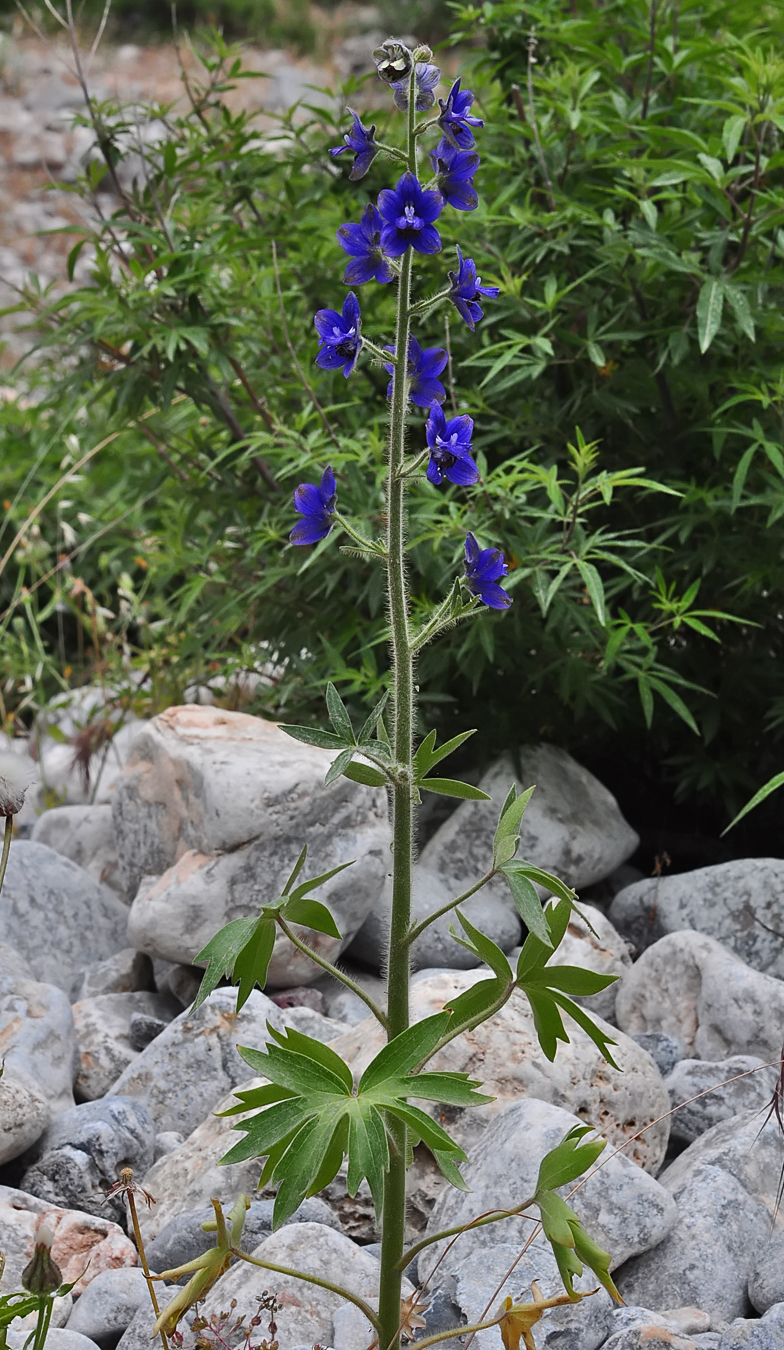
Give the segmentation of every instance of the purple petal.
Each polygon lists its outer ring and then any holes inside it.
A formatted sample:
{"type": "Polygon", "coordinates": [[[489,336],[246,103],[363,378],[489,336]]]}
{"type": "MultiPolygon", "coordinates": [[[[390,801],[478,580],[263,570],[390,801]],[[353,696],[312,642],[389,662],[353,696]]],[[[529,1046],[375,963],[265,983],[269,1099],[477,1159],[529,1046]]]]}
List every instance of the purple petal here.
{"type": "Polygon", "coordinates": [[[345,358],[338,353],[334,347],[328,346],[321,349],[316,358],[316,363],[320,368],[329,370],[341,368],[344,364],[345,358]]]}
{"type": "Polygon", "coordinates": [[[506,574],[507,568],[501,551],[497,549],[488,549],[481,552],[475,566],[475,576],[478,583],[482,584],[486,581],[496,581],[502,576],[506,574]]]}
{"type": "Polygon", "coordinates": [[[424,379],[420,377],[412,388],[410,394],[411,403],[424,408],[430,408],[433,403],[440,404],[444,402],[446,397],[446,392],[442,383],[436,379],[424,379]]]}
{"type": "Polygon", "coordinates": [[[469,531],[466,536],[465,547],[465,558],[467,566],[473,566],[480,556],[480,551],[478,543],[473,533],[469,531]]]}
{"type": "Polygon", "coordinates": [[[335,498],[336,492],[336,485],[334,473],[331,465],[328,465],[323,472],[320,486],[320,490],[325,504],[335,498]]]}
{"type": "Polygon", "coordinates": [[[353,257],[349,262],[345,270],[343,280],[345,284],[354,285],[360,285],[377,278],[377,264],[373,258],[363,256],[361,257],[353,257]]]}
{"type": "Polygon", "coordinates": [[[326,537],[332,527],[332,523],[325,514],[320,517],[307,517],[296,524],[289,537],[292,544],[299,545],[313,544],[326,537]]]}
{"type": "Polygon", "coordinates": [[[357,152],[355,160],[349,175],[350,181],[356,181],[363,177],[369,169],[373,160],[378,152],[375,147],[370,147],[357,152]]]}
{"type": "Polygon", "coordinates": [[[294,507],[301,514],[310,516],[323,514],[324,504],[319,487],[313,484],[306,483],[298,486],[294,495],[294,507]]]}
{"type": "Polygon", "coordinates": [[[468,211],[476,209],[478,205],[478,194],[471,183],[452,182],[442,188],[442,192],[448,205],[457,210],[468,211]]]}
{"type": "Polygon", "coordinates": [[[369,242],[360,224],[350,222],[343,225],[337,230],[336,235],[339,244],[347,253],[358,256],[366,254],[369,250],[369,242]]]}
{"type": "Polygon", "coordinates": [[[340,314],[333,309],[321,309],[314,315],[314,324],[322,342],[330,341],[334,336],[334,331],[337,327],[342,333],[344,327],[343,320],[340,314]]]}
{"type": "Polygon", "coordinates": [[[452,466],[446,470],[446,477],[453,483],[466,486],[475,483],[479,477],[478,468],[469,455],[461,458],[457,458],[452,466]]]}
{"type": "Polygon", "coordinates": [[[381,232],[380,243],[384,252],[391,258],[399,257],[407,251],[410,241],[402,236],[398,231],[393,222],[384,225],[381,232]]]}
{"type": "Polygon", "coordinates": [[[446,419],[442,408],[435,402],[430,410],[430,414],[426,423],[426,439],[431,448],[435,446],[436,438],[440,436],[443,440],[446,430],[446,419]]]}
{"type": "Polygon", "coordinates": [[[429,189],[420,193],[420,199],[417,205],[417,212],[428,225],[432,224],[441,214],[443,210],[443,201],[440,194],[436,190],[429,189]]]}
{"type": "Polygon", "coordinates": [[[361,320],[359,303],[356,296],[353,292],[349,292],[344,301],[342,313],[343,322],[348,326],[359,329],[361,320]]]}
{"type": "Polygon", "coordinates": [[[328,153],[333,159],[344,153],[350,148],[347,144],[341,145],[343,146],[328,149],[328,153]]]}
{"type": "Polygon", "coordinates": [[[427,467],[426,476],[430,483],[437,486],[441,484],[443,477],[442,472],[435,460],[431,457],[427,467]]]}
{"type": "Polygon", "coordinates": [[[412,247],[418,252],[422,254],[434,254],[440,251],[442,246],[440,235],[434,226],[426,224],[422,230],[411,240],[412,247]]]}
{"type": "Polygon", "coordinates": [[[474,319],[471,314],[467,303],[459,296],[452,297],[455,307],[468,326],[473,332],[475,325],[474,319]]]}
{"type": "Polygon", "coordinates": [[[446,430],[449,437],[457,432],[458,441],[470,444],[474,426],[474,421],[469,415],[465,414],[452,418],[449,422],[446,430]]]}
{"type": "Polygon", "coordinates": [[[419,365],[420,376],[431,377],[439,375],[447,365],[448,355],[445,349],[437,348],[430,348],[421,352],[421,360],[419,365]]]}
{"type": "Polygon", "coordinates": [[[479,599],[486,605],[491,608],[498,609],[505,609],[511,606],[512,600],[506,591],[500,586],[491,582],[483,584],[478,589],[479,599]]]}

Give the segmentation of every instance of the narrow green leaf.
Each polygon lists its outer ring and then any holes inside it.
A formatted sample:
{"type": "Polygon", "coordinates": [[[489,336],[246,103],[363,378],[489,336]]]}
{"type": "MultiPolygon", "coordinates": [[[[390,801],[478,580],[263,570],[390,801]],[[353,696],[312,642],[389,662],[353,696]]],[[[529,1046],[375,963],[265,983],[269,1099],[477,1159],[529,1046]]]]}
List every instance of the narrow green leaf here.
{"type": "Polygon", "coordinates": [[[330,766],[325,776],[324,782],[328,786],[342,776],[352,761],[353,749],[346,749],[340,753],[330,766]]]}
{"type": "Polygon", "coordinates": [[[388,780],[382,772],[373,766],[357,761],[351,761],[343,771],[343,775],[351,780],[374,788],[386,786],[388,780]]]}
{"type": "Polygon", "coordinates": [[[518,842],[520,825],[525,811],[535,789],[535,784],[518,794],[513,783],[503,806],[495,832],[493,856],[495,867],[500,867],[514,856],[518,842]]]}
{"type": "Polygon", "coordinates": [[[731,509],[733,513],[740,503],[747,475],[754,456],[759,447],[757,443],[753,443],[743,454],[736,468],[733,479],[731,509]]]}
{"type": "Polygon", "coordinates": [[[305,844],[291,873],[283,889],[282,895],[287,896],[290,892],[292,887],[296,881],[303,867],[307,857],[308,845],[305,844]]]}
{"type": "Polygon", "coordinates": [[[355,740],[352,723],[344,704],[333,683],[329,682],[327,686],[326,693],[326,700],[328,713],[336,734],[342,738],[344,744],[356,744],[355,740]]]}
{"type": "Polygon", "coordinates": [[[338,750],[345,747],[346,741],[335,733],[319,729],[292,725],[278,724],[278,729],[285,733],[289,736],[304,743],[332,750],[338,750]]]}
{"type": "Polygon", "coordinates": [[[525,860],[515,860],[513,865],[515,870],[535,883],[542,886],[557,898],[566,902],[569,906],[573,906],[576,896],[576,892],[552,874],[525,860]]]}
{"type": "Polygon", "coordinates": [[[603,582],[597,568],[591,563],[578,559],[576,564],[590,597],[600,623],[604,627],[607,623],[607,617],[603,582]]]}
{"type": "Polygon", "coordinates": [[[365,745],[373,738],[379,720],[382,716],[387,704],[389,697],[389,690],[386,690],[366,720],[360,732],[358,739],[358,745],[365,745]]]}
{"type": "Polygon", "coordinates": [[[217,986],[221,978],[232,976],[235,962],[252,935],[258,921],[255,916],[231,921],[219,931],[194,959],[194,964],[208,963],[203,979],[193,1006],[193,1010],[199,1007],[217,986]]]}
{"type": "Polygon", "coordinates": [[[744,806],[722,833],[725,834],[746,815],[764,801],[772,793],[784,784],[784,773],[779,773],[770,779],[744,806]]]}
{"type": "Polygon", "coordinates": [[[420,788],[437,794],[464,799],[489,801],[493,799],[489,795],[478,788],[466,783],[456,780],[436,778],[425,778],[417,783],[420,788]]]}
{"type": "Polygon", "coordinates": [[[283,912],[286,919],[335,938],[339,940],[342,936],[329,909],[321,903],[309,897],[303,897],[292,901],[283,912]]]}
{"type": "Polygon", "coordinates": [[[415,778],[417,780],[427,774],[434,765],[450,755],[471,736],[476,733],[474,728],[452,738],[435,750],[436,733],[434,730],[429,733],[418,749],[414,758],[415,778]]]}
{"type": "Polygon", "coordinates": [[[697,307],[698,334],[700,350],[703,354],[707,351],[720,328],[723,309],[724,291],[723,284],[720,278],[712,277],[703,284],[698,298],[697,307]]]}
{"type": "MultiPolygon", "coordinates": [[[[297,901],[301,897],[307,894],[347,868],[354,865],[355,859],[338,865],[323,874],[299,884],[291,894],[291,901],[297,901]]],[[[283,913],[289,913],[288,906],[286,906],[283,913]]]]}
{"type": "Polygon", "coordinates": [[[734,159],[746,124],[746,117],[742,115],[734,115],[725,120],[722,130],[722,138],[726,161],[729,166],[734,159]]]}
{"type": "Polygon", "coordinates": [[[725,284],[724,290],[738,324],[742,332],[753,342],[755,341],[755,327],[748,298],[745,292],[736,286],[725,284]]]}
{"type": "Polygon", "coordinates": [[[350,1093],[353,1087],[353,1078],[351,1070],[342,1058],[332,1047],[289,1026],[280,1031],[271,1028],[271,1033],[278,1045],[285,1049],[291,1049],[296,1053],[308,1056],[322,1065],[343,1082],[345,1089],[350,1093]]]}
{"type": "Polygon", "coordinates": [[[265,919],[257,923],[249,940],[238,955],[235,961],[233,971],[233,979],[239,986],[237,996],[237,1012],[241,1011],[256,986],[262,990],[266,983],[269,964],[274,948],[276,931],[273,921],[265,919]]]}
{"type": "Polygon", "coordinates": [[[454,1024],[459,1025],[471,1023],[478,1019],[484,1020],[484,1016],[496,1004],[508,988],[508,982],[504,979],[489,979],[475,983],[447,1003],[445,1009],[452,1012],[454,1024]]]}
{"type": "Polygon", "coordinates": [[[450,1014],[441,1012],[416,1023],[384,1046],[367,1067],[360,1080],[358,1092],[365,1093],[376,1088],[386,1080],[406,1074],[431,1052],[445,1031],[450,1021],[450,1014]]]}
{"type": "Polygon", "coordinates": [[[649,677],[651,687],[659,693],[668,704],[696,735],[700,735],[699,729],[692,714],[683,700],[674,690],[672,686],[655,677],[649,677]]]}
{"type": "Polygon", "coordinates": [[[652,724],[654,707],[653,695],[647,677],[641,674],[637,680],[639,695],[647,727],[649,730],[652,724]]]}
{"type": "Polygon", "coordinates": [[[506,956],[497,944],[473,925],[458,908],[456,914],[463,929],[470,941],[470,945],[456,935],[454,929],[450,928],[453,937],[463,945],[475,951],[480,957],[494,972],[498,978],[509,982],[513,981],[512,971],[506,956]]]}
{"type": "Polygon", "coordinates": [[[541,901],[533,883],[523,870],[517,869],[513,862],[505,865],[500,869],[506,878],[517,910],[528,931],[535,934],[546,946],[551,948],[549,932],[542,909],[541,901]]]}

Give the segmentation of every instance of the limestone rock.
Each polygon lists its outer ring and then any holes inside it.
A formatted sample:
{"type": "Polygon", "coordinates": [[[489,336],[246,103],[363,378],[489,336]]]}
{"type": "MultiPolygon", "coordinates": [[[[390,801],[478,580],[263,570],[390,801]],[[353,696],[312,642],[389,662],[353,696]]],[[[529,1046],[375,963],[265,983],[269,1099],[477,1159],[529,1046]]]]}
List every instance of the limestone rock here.
{"type": "MultiPolygon", "coordinates": [[[[565,751],[548,743],[520,749],[521,781],[508,758],[499,759],[482,778],[479,786],[493,798],[492,802],[468,802],[461,804],[440,828],[421,852],[421,866],[437,873],[456,896],[486,872],[491,856],[493,835],[500,808],[513,781],[521,788],[538,785],[523,817],[518,855],[550,870],[576,889],[605,878],[634,852],[640,839],[625,821],[612,794],[565,751]]],[[[505,895],[507,884],[498,882],[487,889],[505,895]]]]}
{"type": "MultiPolygon", "coordinates": [[[[44,1350],[100,1350],[95,1341],[77,1332],[66,1329],[50,1328],[44,1342],[44,1350]]],[[[8,1333],[8,1350],[27,1350],[27,1342],[30,1334],[27,1330],[20,1331],[11,1326],[8,1333]]]]}
{"type": "Polygon", "coordinates": [[[671,1139],[689,1145],[718,1121],[755,1109],[763,1111],[771,1101],[778,1073],[774,1067],[763,1067],[763,1061],[751,1056],[738,1055],[717,1063],[688,1059],[681,1060],[665,1081],[672,1105],[678,1109],[671,1119],[671,1139]],[[701,1095],[711,1088],[707,1095],[701,1095]]]}
{"type": "MultiPolygon", "coordinates": [[[[512,1208],[534,1194],[541,1158],[559,1143],[571,1128],[583,1122],[572,1114],[543,1101],[528,1098],[508,1105],[475,1145],[462,1171],[470,1192],[444,1189],[426,1229],[429,1234],[466,1223],[474,1216],[501,1207],[512,1208]]],[[[647,1253],[665,1238],[677,1221],[676,1205],[663,1186],[619,1153],[594,1170],[570,1201],[592,1238],[612,1256],[612,1267],[619,1266],[633,1254],[647,1253]]],[[[418,1275],[423,1280],[441,1259],[433,1281],[441,1287],[468,1257],[481,1252],[480,1261],[497,1242],[509,1243],[519,1251],[531,1234],[531,1220],[519,1216],[464,1233],[458,1243],[437,1242],[419,1254],[418,1275]]]]}
{"type": "MultiPolygon", "coordinates": [[[[149,1300],[140,1305],[128,1327],[117,1343],[116,1350],[150,1350],[154,1344],[153,1335],[153,1328],[156,1317],[149,1300]]],[[[178,1292],[177,1286],[160,1284],[157,1288],[157,1297],[160,1309],[166,1306],[178,1292]]],[[[191,1325],[194,1314],[190,1313],[180,1323],[180,1331],[191,1325]]]]}
{"type": "Polygon", "coordinates": [[[111,1093],[140,1098],[147,1104],[158,1132],[174,1130],[186,1135],[195,1129],[228,1091],[248,1077],[248,1067],[237,1052],[237,1044],[260,1048],[269,1039],[267,1020],[277,1029],[286,1025],[286,1013],[278,1008],[261,992],[254,990],[240,1013],[236,1012],[236,990],[226,987],[215,990],[194,1013],[183,1012],[129,1064],[112,1086],[111,1093]]]}
{"type": "Polygon", "coordinates": [[[29,1081],[14,1076],[13,1070],[6,1070],[0,1078],[0,1165],[21,1155],[40,1138],[49,1122],[52,1110],[44,1096],[29,1081]]]}
{"type": "Polygon", "coordinates": [[[661,1032],[646,1032],[633,1035],[632,1039],[642,1047],[653,1059],[663,1077],[667,1077],[679,1062],[686,1057],[685,1049],[681,1042],[674,1037],[661,1032]]]}
{"type": "Polygon", "coordinates": [[[108,887],[124,901],[126,897],[120,876],[111,805],[106,803],[98,805],[76,805],[55,807],[43,812],[36,822],[31,837],[33,841],[46,845],[78,864],[97,882],[108,887]]]}
{"type": "MultiPolygon", "coordinates": [[[[655,1174],[663,1159],[669,1132],[668,1122],[651,1123],[669,1110],[669,1100],[657,1068],[647,1054],[627,1037],[602,1023],[618,1045],[613,1052],[622,1072],[611,1069],[587,1035],[575,1024],[568,1022],[569,1044],[560,1044],[553,1064],[541,1052],[527,998],[518,990],[495,1017],[469,1033],[457,1037],[431,1061],[434,1068],[467,1073],[483,1082],[483,1091],[496,1098],[492,1105],[450,1112],[450,1132],[470,1154],[475,1139],[505,1105],[522,1097],[535,1097],[573,1112],[602,1131],[614,1147],[622,1146],[646,1125],[652,1126],[625,1151],[628,1157],[655,1174]]],[[[487,973],[475,971],[421,975],[411,986],[412,1021],[440,1012],[445,1004],[487,973]]],[[[358,1076],[383,1045],[383,1031],[372,1018],[345,1032],[333,1045],[358,1076]]],[[[442,1108],[421,1103],[437,1117],[442,1108]]]]}
{"type": "MultiPolygon", "coordinates": [[[[509,891],[486,888],[469,899],[461,908],[470,922],[505,951],[510,951],[520,940],[522,926],[509,891]]],[[[460,932],[459,924],[453,912],[449,912],[429,926],[411,946],[412,965],[414,969],[445,967],[456,969],[470,969],[480,964],[476,957],[452,938],[449,930],[452,925],[460,932]]],[[[385,962],[391,909],[391,882],[389,878],[382,894],[351,944],[350,955],[379,970],[385,962]]],[[[438,873],[418,865],[414,872],[412,903],[412,922],[418,922],[454,897],[454,892],[438,873]]]]}
{"type": "Polygon", "coordinates": [[[617,894],[609,911],[612,922],[641,950],[651,945],[667,934],[685,929],[691,929],[714,938],[756,970],[784,979],[784,945],[775,934],[784,930],[784,860],[753,858],[737,860],[667,877],[649,878],[626,888],[617,894]]]}
{"type": "Polygon", "coordinates": [[[43,1217],[55,1235],[51,1253],[62,1271],[64,1283],[75,1281],[74,1294],[79,1295],[97,1275],[106,1270],[139,1264],[136,1249],[118,1225],[104,1218],[54,1206],[25,1192],[10,1187],[0,1186],[0,1249],[4,1252],[6,1263],[0,1283],[0,1292],[9,1293],[21,1287],[21,1274],[33,1254],[37,1228],[43,1217]]]}
{"type": "Polygon", "coordinates": [[[67,1329],[90,1338],[102,1350],[114,1350],[121,1336],[133,1320],[138,1309],[150,1300],[149,1290],[143,1272],[139,1267],[103,1271],[93,1280],[76,1303],[67,1324],[67,1329]]]}
{"type": "Polygon", "coordinates": [[[736,1319],[724,1332],[718,1344],[718,1350],[779,1350],[784,1343],[784,1302],[771,1307],[760,1319],[736,1319]]]}
{"type": "Polygon", "coordinates": [[[733,1055],[755,1055],[767,1063],[779,1059],[784,1018],[784,982],[752,969],[713,938],[687,930],[668,935],[647,949],[621,980],[616,1001],[617,1023],[629,1036],[645,1032],[664,1032],[680,1040],[688,1056],[710,1061],[721,1061],[733,1055]]]}
{"type": "Polygon", "coordinates": [[[53,1115],[74,1105],[72,1087],[78,1064],[78,1052],[71,1008],[68,998],[58,987],[0,972],[0,1050],[8,1076],[19,1084],[27,1084],[37,1096],[44,1096],[53,1115]]]}
{"type": "Polygon", "coordinates": [[[102,961],[91,964],[85,970],[80,988],[74,1001],[110,994],[129,993],[151,990],[154,984],[152,964],[147,954],[126,947],[102,961]]]}
{"type": "Polygon", "coordinates": [[[0,941],[12,945],[29,964],[38,980],[57,986],[70,996],[86,967],[126,947],[127,907],[75,863],[43,844],[21,840],[12,843],[0,906],[0,941]]]}
{"type": "Polygon", "coordinates": [[[684,1151],[659,1179],[677,1204],[677,1223],[656,1249],[630,1261],[617,1273],[617,1284],[626,1301],[656,1310],[679,1304],[700,1306],[726,1322],[745,1313],[748,1280],[771,1236],[776,1210],[777,1192],[784,1155],[784,1145],[775,1120],[764,1121],[756,1110],[717,1123],[684,1151]]]}
{"type": "Polygon", "coordinates": [[[77,1091],[83,1100],[92,1101],[105,1095],[124,1070],[135,1061],[139,1052],[130,1039],[130,1020],[135,1013],[142,1013],[167,1024],[179,1014],[179,1005],[171,996],[144,991],[129,993],[112,993],[82,999],[72,1007],[80,1058],[80,1067],[76,1083],[77,1091]]]}
{"type": "Polygon", "coordinates": [[[778,1303],[784,1305],[784,1229],[771,1236],[768,1242],[763,1248],[752,1268],[749,1278],[748,1291],[751,1304],[758,1313],[764,1313],[778,1303]]]}
{"type": "Polygon", "coordinates": [[[155,1134],[152,1120],[144,1104],[133,1098],[116,1096],[78,1105],[59,1115],[38,1143],[35,1160],[22,1177],[22,1189],[53,1204],[77,1209],[122,1222],[124,1218],[124,1204],[118,1199],[106,1201],[106,1192],[117,1179],[122,1168],[130,1165],[139,1179],[143,1177],[153,1162],[155,1134]]]}

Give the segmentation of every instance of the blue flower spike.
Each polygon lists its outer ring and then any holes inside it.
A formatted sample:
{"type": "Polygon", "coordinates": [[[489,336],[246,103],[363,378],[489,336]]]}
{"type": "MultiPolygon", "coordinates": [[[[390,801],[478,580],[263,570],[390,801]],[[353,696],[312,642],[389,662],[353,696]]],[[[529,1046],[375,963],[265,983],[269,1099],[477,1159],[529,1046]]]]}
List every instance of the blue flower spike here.
{"type": "Polygon", "coordinates": [[[368,203],[359,224],[347,223],[338,228],[337,235],[339,244],[351,258],[344,273],[344,283],[351,285],[360,285],[372,280],[384,284],[390,282],[395,274],[389,260],[385,255],[380,245],[381,232],[383,223],[375,206],[368,203]]]}
{"type": "MultiPolygon", "coordinates": [[[[435,100],[434,90],[437,86],[441,77],[441,70],[436,66],[426,62],[417,62],[415,78],[417,90],[415,101],[415,111],[420,112],[426,111],[434,105],[435,100]]],[[[409,80],[392,82],[391,87],[394,91],[394,103],[402,111],[408,111],[408,92],[409,80]]]]}
{"type": "Polygon", "coordinates": [[[433,222],[440,216],[444,204],[440,193],[422,188],[415,175],[408,170],[400,179],[394,189],[382,189],[378,199],[378,209],[384,223],[381,233],[380,246],[389,257],[400,257],[411,247],[421,254],[433,254],[441,251],[441,240],[433,222]]]}
{"type": "Polygon", "coordinates": [[[442,110],[438,120],[443,135],[455,149],[469,149],[476,143],[471,127],[479,128],[484,125],[483,120],[471,115],[469,110],[474,100],[473,91],[460,89],[461,79],[457,78],[453,84],[446,101],[439,99],[439,104],[442,110]]]}
{"type": "Polygon", "coordinates": [[[430,452],[430,459],[427,470],[427,479],[437,487],[446,479],[455,484],[467,486],[476,482],[479,477],[478,469],[471,456],[471,441],[474,423],[470,416],[462,415],[447,420],[442,408],[437,404],[433,404],[426,425],[426,437],[430,452]]]}
{"type": "Polygon", "coordinates": [[[320,485],[306,483],[298,486],[294,495],[294,507],[304,518],[295,525],[290,535],[290,542],[295,545],[307,545],[317,543],[328,535],[333,527],[332,517],[336,506],[336,487],[334,474],[331,466],[327,466],[322,476],[320,485]]]}
{"type": "Polygon", "coordinates": [[[337,369],[341,367],[346,378],[352,373],[362,344],[360,308],[355,293],[349,292],[344,302],[341,315],[334,309],[324,309],[317,312],[314,319],[321,347],[315,363],[323,369],[337,369]]]}
{"type": "Polygon", "coordinates": [[[473,185],[473,176],[480,165],[480,156],[475,151],[455,149],[446,138],[442,138],[438,145],[429,155],[436,179],[436,187],[446,204],[457,210],[466,211],[474,210],[478,204],[478,196],[473,185]]]}
{"type": "MultiPolygon", "coordinates": [[[[438,378],[447,365],[448,355],[445,350],[438,347],[423,349],[414,337],[409,337],[407,369],[408,383],[408,395],[410,402],[418,406],[429,409],[433,403],[443,403],[447,395],[444,386],[438,378]]],[[[387,398],[392,399],[393,380],[390,380],[387,391],[387,398]]],[[[388,374],[394,375],[394,366],[390,363],[384,365],[388,374]]],[[[394,354],[394,347],[388,346],[383,349],[394,354]]]]}
{"type": "Polygon", "coordinates": [[[507,574],[508,568],[499,549],[481,549],[473,533],[469,531],[466,536],[465,549],[465,576],[468,588],[486,606],[496,609],[507,609],[513,601],[508,593],[498,584],[498,580],[507,574]]]}
{"type": "Polygon", "coordinates": [[[451,284],[448,296],[468,326],[473,331],[477,322],[483,318],[483,311],[478,301],[479,296],[494,298],[500,293],[500,287],[481,285],[481,278],[477,276],[475,262],[470,258],[464,258],[458,246],[458,272],[449,270],[448,274],[451,284]]]}
{"type": "Polygon", "coordinates": [[[344,136],[344,145],[334,148],[330,148],[328,152],[333,159],[349,151],[355,154],[355,159],[348,177],[355,182],[366,174],[374,158],[379,151],[375,141],[375,124],[368,129],[363,126],[359,116],[352,108],[347,108],[353,119],[352,127],[344,136]]]}

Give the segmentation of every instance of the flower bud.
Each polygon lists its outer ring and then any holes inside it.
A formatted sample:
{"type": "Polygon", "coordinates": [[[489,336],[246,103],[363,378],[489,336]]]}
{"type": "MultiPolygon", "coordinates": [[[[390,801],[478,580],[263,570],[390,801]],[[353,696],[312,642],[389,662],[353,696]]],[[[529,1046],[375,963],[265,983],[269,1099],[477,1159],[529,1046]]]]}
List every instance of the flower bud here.
{"type": "Polygon", "coordinates": [[[391,38],[385,41],[373,54],[379,77],[388,85],[408,78],[413,70],[414,60],[412,53],[404,44],[391,38]]]}
{"type": "Polygon", "coordinates": [[[55,1293],[63,1282],[61,1270],[53,1258],[51,1252],[54,1236],[50,1227],[44,1222],[38,1226],[33,1257],[24,1270],[21,1277],[22,1285],[31,1293],[37,1295],[47,1295],[55,1293]]]}
{"type": "Polygon", "coordinates": [[[431,61],[433,56],[432,49],[424,43],[415,49],[413,53],[413,60],[416,62],[422,62],[427,63],[431,61]]]}
{"type": "Polygon", "coordinates": [[[11,752],[0,752],[0,818],[17,814],[22,809],[26,792],[35,778],[35,774],[20,756],[11,752]]]}

